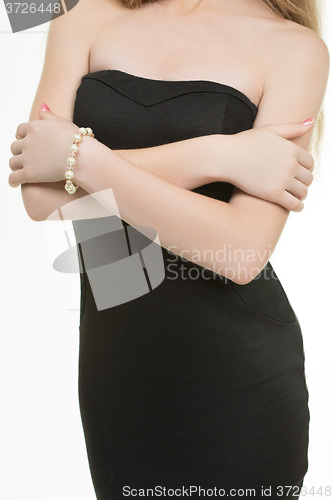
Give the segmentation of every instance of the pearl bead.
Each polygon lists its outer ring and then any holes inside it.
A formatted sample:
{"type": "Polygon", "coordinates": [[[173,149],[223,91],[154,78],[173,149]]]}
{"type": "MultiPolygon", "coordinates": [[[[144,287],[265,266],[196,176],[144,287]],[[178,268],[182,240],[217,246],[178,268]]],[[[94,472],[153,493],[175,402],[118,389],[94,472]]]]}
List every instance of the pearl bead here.
{"type": "Polygon", "coordinates": [[[72,182],[71,181],[67,181],[65,185],[65,187],[66,191],[70,194],[74,194],[76,192],[76,188],[72,182]]]}
{"type": "Polygon", "coordinates": [[[94,137],[93,130],[89,127],[81,127],[78,131],[73,137],[73,143],[70,147],[70,155],[67,159],[67,170],[65,173],[66,182],[65,183],[65,190],[70,194],[74,194],[80,186],[74,185],[71,180],[74,176],[73,167],[76,163],[75,155],[79,150],[78,144],[82,139],[83,136],[88,135],[94,137]]]}
{"type": "Polygon", "coordinates": [[[76,161],[76,159],[75,158],[70,156],[70,157],[67,158],[67,164],[71,166],[75,165],[76,161]]]}
{"type": "Polygon", "coordinates": [[[73,141],[76,142],[80,142],[82,140],[82,136],[79,134],[75,134],[73,137],[73,141]]]}
{"type": "Polygon", "coordinates": [[[71,170],[67,170],[65,173],[65,178],[68,179],[72,179],[74,176],[74,172],[71,170]]]}

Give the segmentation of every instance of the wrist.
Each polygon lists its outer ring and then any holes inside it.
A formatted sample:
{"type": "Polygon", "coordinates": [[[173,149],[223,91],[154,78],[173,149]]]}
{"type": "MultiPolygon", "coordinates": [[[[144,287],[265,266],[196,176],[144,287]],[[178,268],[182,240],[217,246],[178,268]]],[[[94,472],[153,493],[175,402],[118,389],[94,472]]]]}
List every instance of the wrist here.
{"type": "Polygon", "coordinates": [[[103,146],[98,140],[93,137],[89,136],[84,136],[80,143],[79,150],[76,156],[77,160],[74,171],[74,182],[82,188],[87,190],[86,188],[89,183],[89,177],[96,174],[97,166],[97,146],[99,145],[103,146]]]}
{"type": "Polygon", "coordinates": [[[233,147],[234,139],[232,135],[218,134],[211,135],[211,145],[210,152],[211,156],[209,159],[209,173],[212,180],[209,182],[224,182],[233,183],[234,179],[234,172],[232,167],[233,147]]]}

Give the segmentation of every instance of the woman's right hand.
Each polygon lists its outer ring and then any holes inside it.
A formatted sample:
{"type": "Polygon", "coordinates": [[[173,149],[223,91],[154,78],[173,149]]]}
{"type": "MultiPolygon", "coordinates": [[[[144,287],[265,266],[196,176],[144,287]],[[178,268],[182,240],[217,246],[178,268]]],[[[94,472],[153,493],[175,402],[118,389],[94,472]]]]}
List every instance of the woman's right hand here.
{"type": "MultiPolygon", "coordinates": [[[[251,129],[232,135],[228,136],[228,142],[222,145],[224,161],[226,159],[228,174],[228,181],[249,194],[278,204],[289,210],[299,212],[305,207],[302,202],[308,194],[308,188],[313,180],[314,159],[311,154],[290,140],[303,135],[310,131],[313,126],[314,122],[306,124],[296,123],[269,125],[251,129]]],[[[225,179],[226,165],[223,161],[223,175],[225,179]]]]}

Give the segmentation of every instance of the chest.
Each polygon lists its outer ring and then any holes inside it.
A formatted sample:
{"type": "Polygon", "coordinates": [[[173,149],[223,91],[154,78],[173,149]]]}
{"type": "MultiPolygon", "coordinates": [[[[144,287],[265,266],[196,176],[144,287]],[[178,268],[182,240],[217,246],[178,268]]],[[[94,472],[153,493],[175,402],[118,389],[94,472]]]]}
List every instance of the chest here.
{"type": "Polygon", "coordinates": [[[113,68],[144,77],[169,80],[209,80],[219,82],[237,88],[249,97],[256,105],[260,100],[264,89],[265,57],[265,43],[263,43],[263,34],[245,18],[214,16],[206,12],[200,16],[191,20],[163,18],[159,11],[141,9],[137,11],[131,10],[120,16],[106,17],[94,34],[91,46],[90,59],[90,71],[113,68]]]}

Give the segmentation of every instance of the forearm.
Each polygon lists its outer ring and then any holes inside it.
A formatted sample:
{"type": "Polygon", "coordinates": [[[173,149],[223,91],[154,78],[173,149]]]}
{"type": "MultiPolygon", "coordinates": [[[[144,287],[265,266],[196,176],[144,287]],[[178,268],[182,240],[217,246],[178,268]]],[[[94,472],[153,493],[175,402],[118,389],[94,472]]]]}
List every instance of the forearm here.
{"type": "Polygon", "coordinates": [[[249,223],[240,215],[238,210],[228,204],[193,192],[172,184],[129,162],[96,140],[86,136],[80,145],[81,161],[76,170],[75,180],[84,190],[98,198],[101,203],[108,208],[111,214],[117,214],[131,226],[147,226],[157,231],[160,245],[185,258],[235,281],[242,282],[245,273],[241,275],[237,274],[239,270],[232,253],[243,249],[251,230],[249,223]],[[228,246],[227,257],[222,261],[217,257],[223,248],[228,246]]]}
{"type": "Polygon", "coordinates": [[[228,136],[213,134],[161,145],[149,148],[120,150],[114,150],[114,152],[131,162],[139,166],[145,170],[173,184],[186,189],[191,190],[209,183],[219,181],[229,182],[228,166],[227,162],[223,162],[223,158],[226,154],[228,147],[228,136]]]}
{"type": "MultiPolygon", "coordinates": [[[[228,148],[228,136],[212,135],[202,136],[149,148],[121,150],[115,150],[116,153],[136,165],[160,178],[185,189],[191,190],[206,184],[220,180],[220,172],[225,172],[224,180],[228,182],[227,168],[228,163],[221,160],[224,151],[225,159],[228,148]]],[[[64,205],[87,194],[83,189],[79,189],[69,201],[68,194],[63,188],[63,182],[55,183],[38,183],[22,185],[22,196],[27,213],[35,221],[45,220],[51,214],[64,205]]],[[[80,214],[70,214],[70,218],[83,218],[80,214]]],[[[84,219],[88,217],[90,206],[84,212],[84,219]]],[[[93,216],[97,216],[98,207],[95,207],[93,216]]],[[[103,208],[100,215],[104,216],[103,208]]],[[[83,210],[83,202],[80,209],[83,210]]]]}

